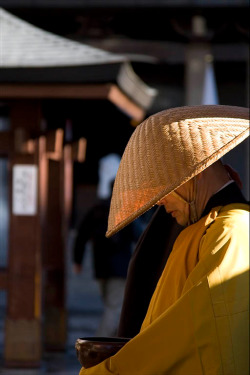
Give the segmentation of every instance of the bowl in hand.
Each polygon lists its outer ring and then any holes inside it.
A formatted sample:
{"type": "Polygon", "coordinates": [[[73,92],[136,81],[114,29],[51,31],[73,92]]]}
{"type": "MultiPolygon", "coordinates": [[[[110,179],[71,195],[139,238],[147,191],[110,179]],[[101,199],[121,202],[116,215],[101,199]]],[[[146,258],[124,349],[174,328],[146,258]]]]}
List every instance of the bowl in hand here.
{"type": "Polygon", "coordinates": [[[84,368],[88,368],[96,365],[111,356],[115,354],[130,340],[129,338],[111,337],[83,337],[76,340],[75,346],[78,360],[84,368]]]}

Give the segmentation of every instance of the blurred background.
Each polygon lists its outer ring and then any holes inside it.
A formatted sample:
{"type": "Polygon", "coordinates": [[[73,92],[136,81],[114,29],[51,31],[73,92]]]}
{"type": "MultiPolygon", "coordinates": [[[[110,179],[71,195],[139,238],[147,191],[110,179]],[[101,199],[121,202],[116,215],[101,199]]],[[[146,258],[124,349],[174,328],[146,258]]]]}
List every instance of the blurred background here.
{"type": "MultiPolygon", "coordinates": [[[[63,375],[77,373],[80,367],[75,355],[74,344],[78,337],[95,335],[104,306],[94,273],[92,245],[87,242],[82,274],[72,273],[73,249],[81,220],[98,201],[97,187],[99,182],[98,169],[100,159],[110,154],[121,156],[128,141],[136,126],[151,114],[166,109],[185,105],[218,104],[249,107],[249,25],[248,18],[249,4],[246,0],[13,0],[0,0],[0,319],[0,370],[3,374],[56,373],[63,375]]],[[[244,185],[243,192],[249,200],[249,142],[245,141],[223,159],[239,171],[244,185]]],[[[150,218],[150,213],[142,217],[140,224],[141,232],[150,218]]]]}

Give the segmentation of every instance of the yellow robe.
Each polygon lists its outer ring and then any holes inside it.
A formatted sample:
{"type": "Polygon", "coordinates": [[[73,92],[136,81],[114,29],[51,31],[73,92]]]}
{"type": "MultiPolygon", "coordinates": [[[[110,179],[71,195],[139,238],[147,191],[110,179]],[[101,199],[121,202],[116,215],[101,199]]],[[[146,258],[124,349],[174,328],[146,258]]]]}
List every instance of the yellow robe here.
{"type": "Polygon", "coordinates": [[[104,375],[108,374],[123,375],[232,375],[249,375],[249,206],[244,204],[232,204],[227,206],[214,208],[209,214],[194,224],[183,230],[176,240],[171,254],[153,295],[144,321],[140,333],[131,340],[115,355],[109,358],[98,365],[87,369],[81,368],[80,375],[104,375]]]}

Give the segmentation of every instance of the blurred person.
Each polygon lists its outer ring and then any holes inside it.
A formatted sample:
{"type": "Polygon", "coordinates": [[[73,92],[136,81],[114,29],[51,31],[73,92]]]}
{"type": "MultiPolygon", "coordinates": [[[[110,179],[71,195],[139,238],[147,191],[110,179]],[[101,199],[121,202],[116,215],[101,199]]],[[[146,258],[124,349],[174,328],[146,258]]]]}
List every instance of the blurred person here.
{"type": "Polygon", "coordinates": [[[76,239],[73,251],[74,272],[79,274],[82,270],[82,262],[87,242],[91,240],[94,258],[94,268],[95,276],[100,287],[101,296],[104,304],[104,311],[98,328],[95,334],[97,336],[116,336],[123,298],[128,266],[131,256],[134,244],[135,234],[133,225],[127,227],[125,231],[118,233],[110,239],[105,237],[110,204],[111,193],[113,186],[114,179],[120,160],[119,156],[114,154],[110,154],[100,160],[99,165],[99,181],[97,191],[99,199],[96,205],[92,207],[84,217],[81,222],[76,239]]]}
{"type": "MultiPolygon", "coordinates": [[[[158,205],[164,207],[167,213],[183,228],[174,243],[155,289],[139,332],[114,355],[97,365],[87,369],[82,368],[79,375],[104,374],[186,375],[197,374],[229,374],[240,375],[249,373],[249,205],[238,186],[240,182],[237,172],[223,165],[220,158],[235,147],[249,135],[249,112],[247,108],[214,105],[175,108],[160,112],[150,117],[137,127],[130,139],[124,152],[116,178],[110,208],[107,237],[111,237],[153,206],[158,205]]],[[[158,240],[156,237],[151,256],[157,257],[158,240]]],[[[161,235],[165,236],[163,226],[161,235]]]]}

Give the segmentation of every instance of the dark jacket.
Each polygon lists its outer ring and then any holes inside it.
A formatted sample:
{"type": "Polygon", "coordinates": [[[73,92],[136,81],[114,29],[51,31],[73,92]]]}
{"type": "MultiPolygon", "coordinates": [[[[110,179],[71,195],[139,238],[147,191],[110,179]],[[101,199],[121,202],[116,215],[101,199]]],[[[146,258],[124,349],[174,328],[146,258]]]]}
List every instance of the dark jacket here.
{"type": "Polygon", "coordinates": [[[85,246],[88,240],[91,240],[93,245],[95,274],[96,278],[125,277],[127,276],[127,271],[132,252],[132,245],[135,238],[135,234],[133,225],[130,225],[119,232],[110,238],[106,238],[105,235],[107,228],[108,217],[109,213],[110,199],[105,200],[100,200],[100,202],[91,209],[83,219],[78,230],[78,233],[73,251],[73,262],[77,264],[81,264],[85,250],[85,246]]]}

